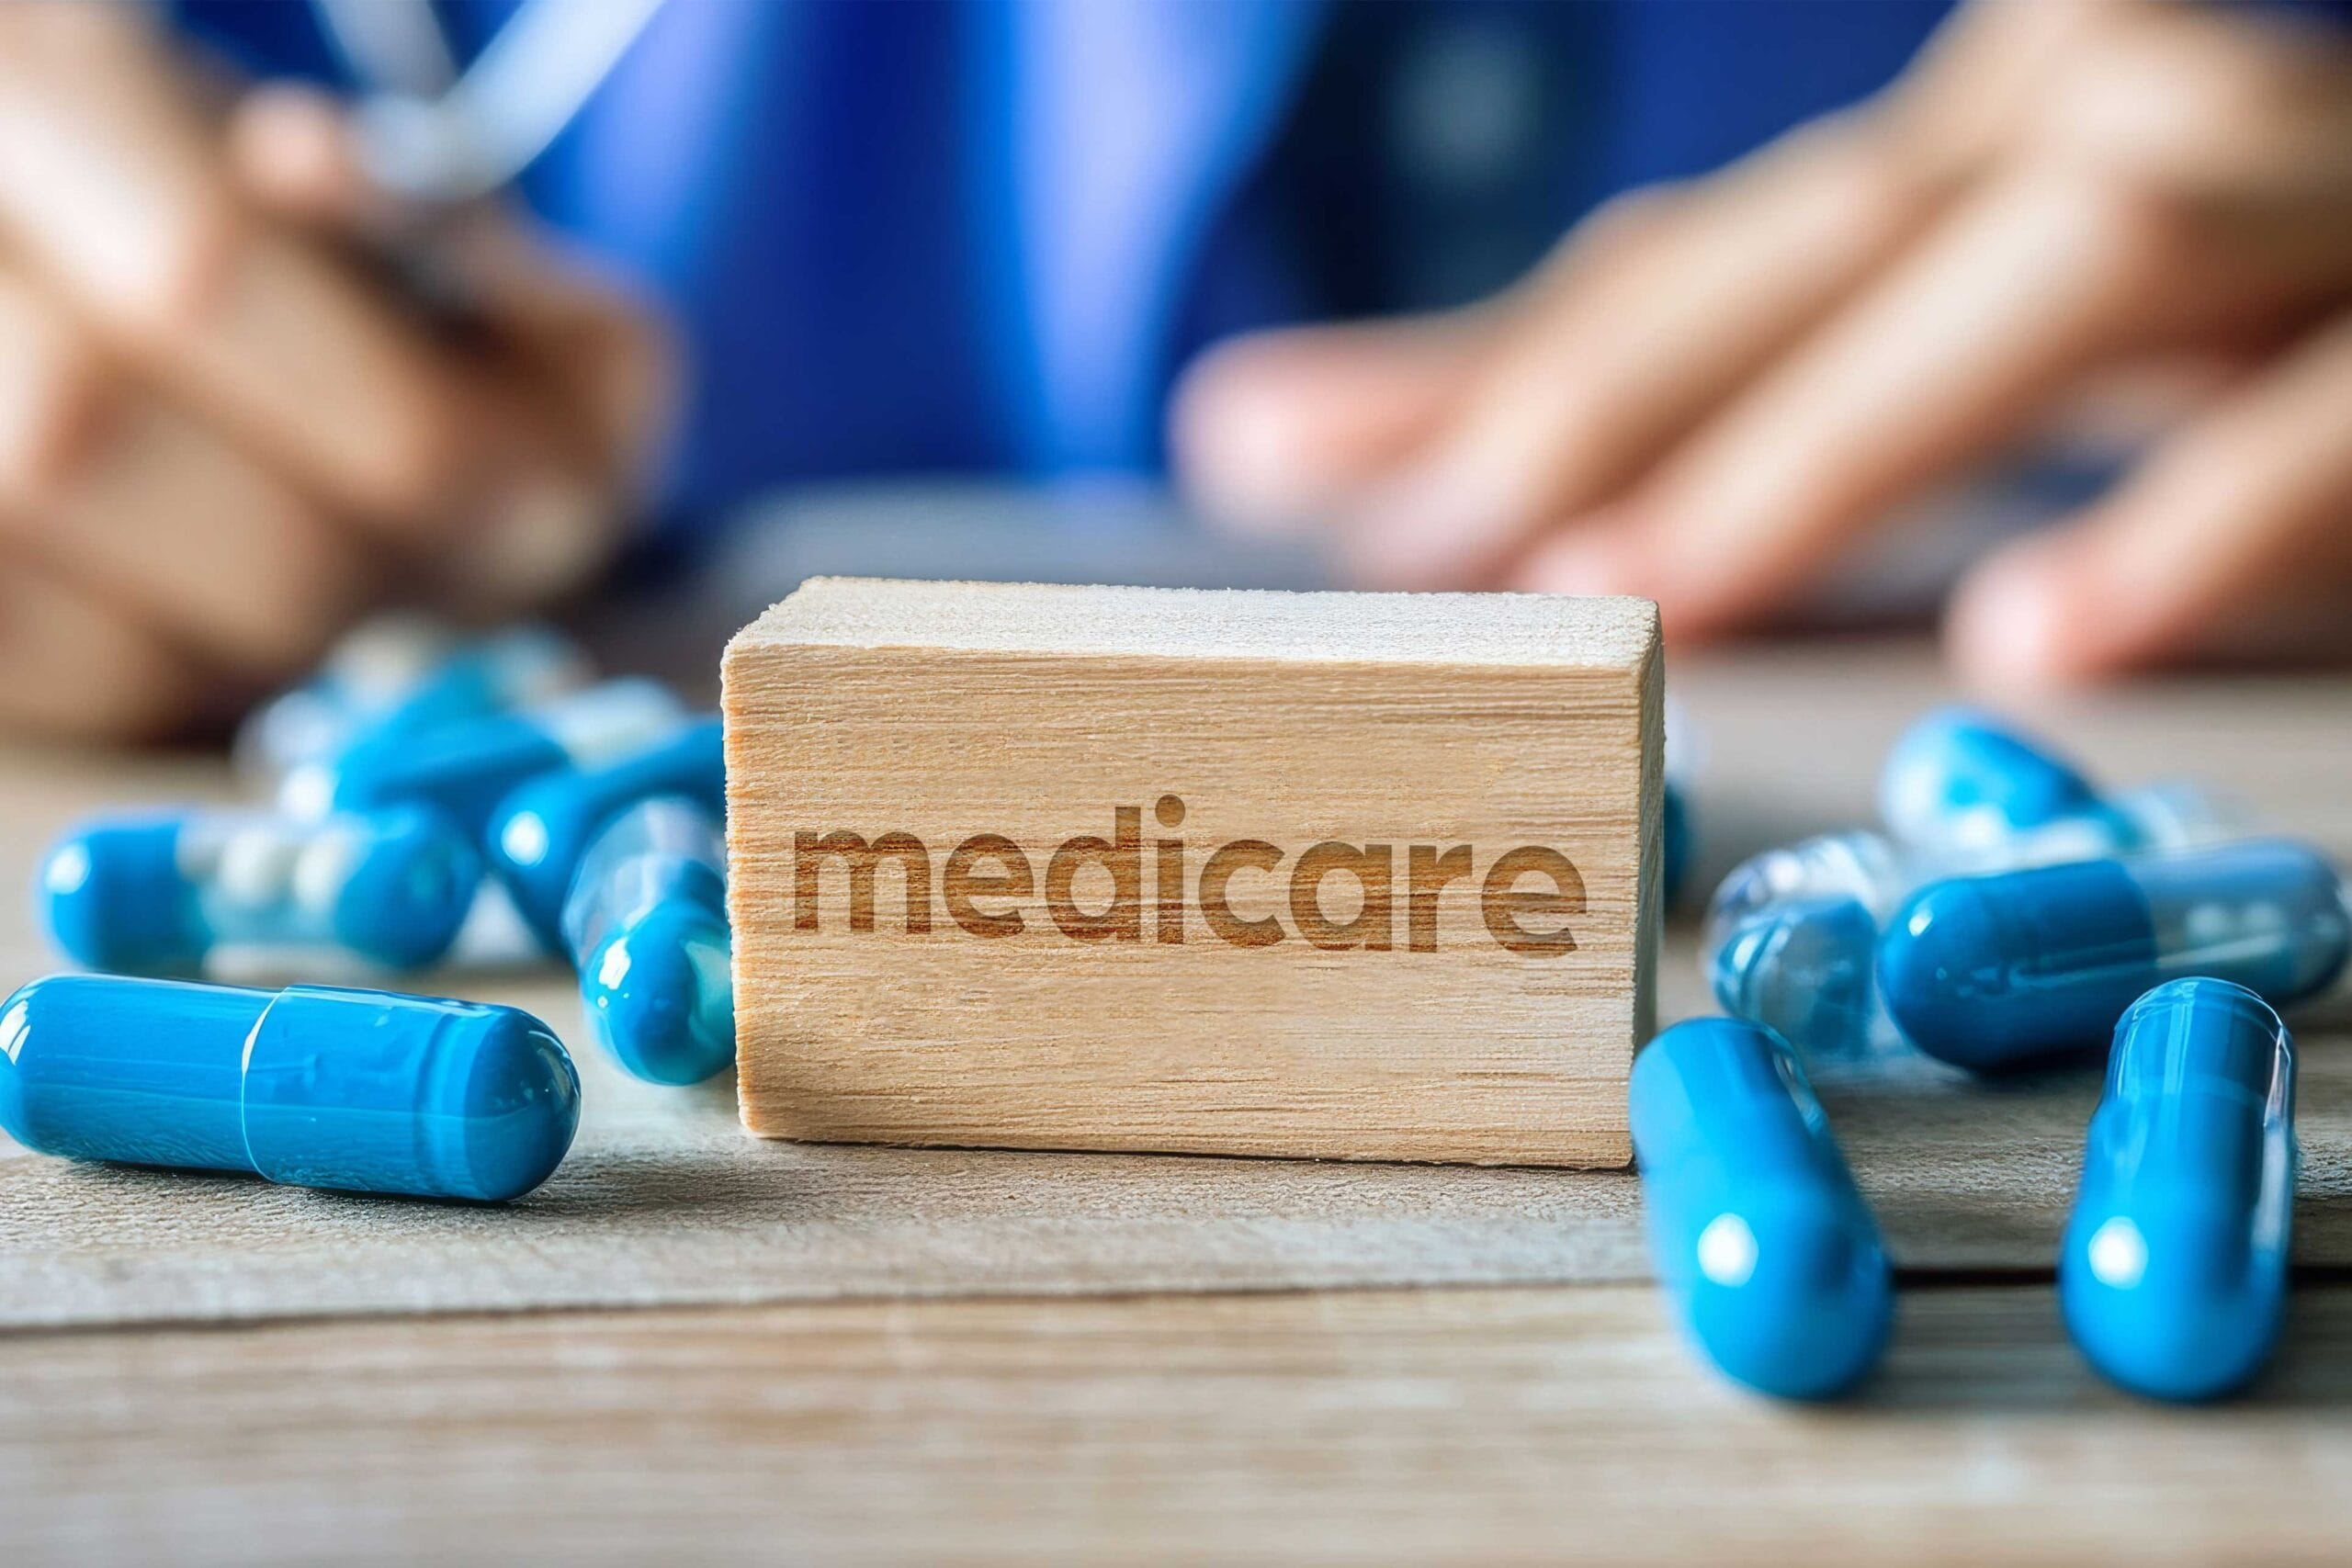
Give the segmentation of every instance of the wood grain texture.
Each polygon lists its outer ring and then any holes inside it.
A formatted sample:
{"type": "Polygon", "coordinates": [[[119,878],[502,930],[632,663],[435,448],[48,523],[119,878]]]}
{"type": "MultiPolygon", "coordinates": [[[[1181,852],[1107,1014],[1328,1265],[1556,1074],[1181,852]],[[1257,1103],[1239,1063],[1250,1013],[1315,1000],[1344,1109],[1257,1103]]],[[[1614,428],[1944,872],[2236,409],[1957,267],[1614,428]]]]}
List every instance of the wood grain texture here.
{"type": "Polygon", "coordinates": [[[726,655],[730,862],[743,1119],[763,1135],[884,1143],[1591,1166],[1628,1162],[1623,1089],[1634,1043],[1647,1032],[1657,900],[1658,667],[1654,606],[1532,596],[1295,594],[817,581],[739,635],[726,655]]]}
{"type": "Polygon", "coordinates": [[[1951,1289],[1906,1294],[1890,1360],[1851,1405],[1803,1411],[1745,1397],[1690,1361],[1647,1290],[1587,1289],[1037,1302],[909,1303],[270,1326],[252,1330],[0,1338],[0,1543],[11,1562],[1523,1562],[1882,1563],[2343,1562],[2352,1522],[2352,1290],[2298,1294],[2280,1359],[2246,1401],[2216,1409],[2153,1408],[2100,1385],[2064,1338],[2049,1289],[1951,1289]]]}

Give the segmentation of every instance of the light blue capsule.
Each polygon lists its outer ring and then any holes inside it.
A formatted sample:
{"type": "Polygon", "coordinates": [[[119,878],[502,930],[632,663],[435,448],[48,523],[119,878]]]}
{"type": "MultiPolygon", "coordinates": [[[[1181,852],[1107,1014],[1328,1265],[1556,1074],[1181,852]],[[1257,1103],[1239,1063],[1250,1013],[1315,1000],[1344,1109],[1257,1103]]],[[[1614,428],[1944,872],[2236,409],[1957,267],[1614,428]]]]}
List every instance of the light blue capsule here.
{"type": "Polygon", "coordinates": [[[423,967],[443,956],[463,923],[481,876],[481,859],[467,837],[436,813],[402,809],[302,820],[263,813],[210,811],[103,818],[73,830],[50,852],[40,874],[38,897],[45,926],[69,957],[93,968],[156,975],[193,975],[227,950],[276,970],[342,955],[392,971],[423,967]]]}
{"type": "Polygon", "coordinates": [[[692,722],[661,743],[600,766],[547,773],[517,786],[493,815],[486,838],[490,861],[526,921],[550,946],[560,946],[561,908],[590,843],[606,824],[635,803],[657,795],[682,795],[724,821],[725,784],[722,723],[716,715],[692,722]]]}
{"type": "Polygon", "coordinates": [[[639,1078],[664,1084],[689,1084],[709,1077],[732,1064],[735,1045],[730,940],[726,902],[726,854],[718,818],[693,799],[661,795],[628,807],[599,832],[583,858],[562,913],[564,941],[578,971],[584,1011],[593,1031],[624,1068],[639,1078]]]}
{"type": "Polygon", "coordinates": [[[236,755],[242,772],[269,788],[302,764],[325,762],[368,734],[423,733],[442,724],[539,705],[587,683],[591,674],[585,656],[569,639],[545,626],[518,626],[472,638],[424,617],[395,614],[372,620],[353,630],[330,652],[314,678],[256,707],[237,736],[236,755]]]}
{"type": "Polygon", "coordinates": [[[531,778],[564,768],[594,766],[637,751],[679,731],[690,717],[669,688],[645,678],[622,678],[575,692],[527,711],[492,714],[442,724],[421,731],[374,732],[328,762],[307,764],[288,776],[279,797],[288,809],[374,810],[401,805],[431,807],[479,838],[492,812],[514,788],[531,778]]]}
{"type": "Polygon", "coordinates": [[[58,976],[27,984],[0,1006],[0,1128],[30,1150],[64,1157],[255,1174],[280,1184],[481,1201],[514,1199],[543,1182],[566,1154],[578,1122],[580,1091],[572,1065],[558,1040],[538,1020],[514,1009],[373,991],[300,987],[277,992],[103,976],[58,976]]]}
{"type": "Polygon", "coordinates": [[[1700,1019],[1679,1023],[1658,1035],[1635,1059],[1629,1095],[1632,1134],[1642,1173],[1648,1232],[1657,1269],[1692,1339],[1710,1360],[1735,1381],[1772,1395],[1801,1399],[1826,1398],[1849,1389],[1876,1364],[1887,1342],[1894,1306],[1891,1269],[1874,1222],[1831,1137],[1823,1111],[1789,1048],[1764,1029],[1731,1019],[1700,1019]]]}
{"type": "Polygon", "coordinates": [[[2176,854],[2089,861],[1929,884],[1900,908],[1882,937],[1877,960],[1878,988],[1904,1037],[1932,1055],[1976,1070],[1995,1070],[2102,1048],[2132,999],[2166,979],[2199,975],[2235,982],[2284,1007],[2332,984],[2352,953],[2352,929],[2336,869],[2311,847],[2287,840],[2254,840],[2176,854]]]}
{"type": "Polygon", "coordinates": [[[1883,818],[1899,840],[1927,847],[1983,845],[2063,818],[2094,815],[2102,808],[2098,792],[2082,773],[2050,750],[1981,710],[1955,706],[1935,709],[1913,724],[1892,748],[1881,773],[1880,803],[1883,818]]]}
{"type": "Polygon", "coordinates": [[[2081,1182],[2059,1260],[2059,1288],[2064,1314],[2073,1339],[2102,1374],[2125,1388],[2159,1400],[2200,1400],[2225,1394],[2249,1382],[2268,1359],[2278,1336],[2287,1293],[2290,1217],[2298,1156],[2292,1130],[2295,1047],[2276,1012],[2252,991],[2224,980],[2191,978],[2168,982],[2138,998],[2117,1025],[2101,1101],[2091,1121],[2081,1182]]]}

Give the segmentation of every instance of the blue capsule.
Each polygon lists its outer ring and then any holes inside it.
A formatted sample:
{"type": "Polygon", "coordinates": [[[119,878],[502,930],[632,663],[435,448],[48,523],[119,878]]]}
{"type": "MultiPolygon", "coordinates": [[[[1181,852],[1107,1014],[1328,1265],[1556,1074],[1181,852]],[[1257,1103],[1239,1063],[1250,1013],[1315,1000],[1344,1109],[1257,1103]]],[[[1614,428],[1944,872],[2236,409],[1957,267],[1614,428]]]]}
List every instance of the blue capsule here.
{"type": "Polygon", "coordinates": [[[1892,1272],[1875,1224],[1831,1137],[1824,1113],[1789,1049],[1765,1029],[1734,1020],[1701,1018],[1668,1028],[1636,1057],[1630,1089],[1631,1129],[1642,1172],[1649,1235],[1657,1270],[1700,1349],[1728,1376],[1760,1392],[1789,1398],[1825,1398],[1849,1389],[1876,1364],[1888,1340],[1894,1308],[1892,1272]]]}
{"type": "Polygon", "coordinates": [[[2091,1121],[2082,1179],[2060,1257],[2059,1287],[2064,1318],[2074,1340],[2103,1375],[2129,1390],[2161,1400],[2199,1400],[2228,1393],[2251,1380],[2270,1357],[2283,1317],[2297,1154],[2292,1130],[2295,1049],[2277,1013],[2252,991],[2223,980],[2191,978],[2168,982],[2138,999],[2117,1025],[2102,1100],[2091,1121]]]}
{"type": "Polygon", "coordinates": [[[0,1010],[0,1128],[31,1150],[71,1158],[252,1173],[280,1184],[481,1201],[514,1199],[546,1180],[567,1152],[578,1122],[580,1089],[571,1062],[556,1038],[538,1020],[514,1009],[373,991],[300,987],[277,992],[105,976],[56,976],[19,987],[0,1010]]]}
{"type": "Polygon", "coordinates": [[[608,822],[637,802],[657,795],[682,795],[723,821],[726,809],[722,722],[716,715],[693,722],[665,741],[602,766],[548,773],[520,785],[495,812],[486,837],[490,861],[528,925],[550,946],[560,945],[562,904],[591,841],[608,822]]]}
{"type": "Polygon", "coordinates": [[[578,972],[585,1015],[599,1038],[625,1069],[639,1078],[664,1084],[687,1084],[707,1078],[732,1064],[735,1043],[725,847],[718,818],[694,800],[662,795],[630,807],[599,833],[584,856],[562,913],[562,933],[578,972]]]}
{"type": "Polygon", "coordinates": [[[314,678],[257,707],[239,732],[235,752],[245,773],[272,785],[300,765],[327,761],[367,734],[421,733],[442,724],[539,705],[588,682],[587,660],[569,639],[545,626],[517,626],[481,637],[466,637],[430,619],[397,615],[379,617],[352,631],[332,650],[314,678]]]}
{"type": "Polygon", "coordinates": [[[670,690],[650,679],[628,678],[607,682],[524,713],[495,713],[438,726],[420,733],[402,730],[375,732],[329,762],[305,765],[288,775],[279,797],[288,810],[372,810],[398,805],[430,806],[478,837],[503,799],[526,779],[565,768],[590,766],[639,750],[682,728],[689,717],[670,690]]]}
{"type": "Polygon", "coordinates": [[[1664,782],[1661,803],[1661,821],[1664,898],[1669,906],[1678,899],[1687,873],[1691,851],[1691,829],[1684,794],[1672,779],[1664,782]]]}
{"type": "Polygon", "coordinates": [[[341,954],[393,971],[421,967],[440,959],[458,934],[481,880],[481,860],[469,840],[444,818],[430,812],[407,809],[303,820],[256,813],[206,811],[103,819],[74,829],[51,851],[40,874],[39,897],[45,923],[60,947],[77,962],[94,968],[158,975],[199,974],[209,959],[232,948],[247,959],[281,968],[341,954]]]}
{"type": "Polygon", "coordinates": [[[2056,820],[2096,816],[2103,809],[2098,790],[2075,766],[1987,714],[1962,706],[1934,710],[1912,725],[1891,750],[1881,774],[1880,803],[1883,818],[1899,839],[1924,847],[1983,845],[2056,820]]]}
{"type": "Polygon", "coordinates": [[[1992,1070],[2102,1047],[2132,999],[2167,978],[2202,975],[2244,985],[2276,1005],[2285,1006],[2329,986],[2352,953],[2352,931],[2336,870],[2314,850],[2286,840],[2254,840],[2177,854],[2090,861],[1930,884],[1898,911],[1880,942],[1876,974],[1884,1002],[1904,1036],[1927,1053],[1965,1067],[1992,1070]]]}

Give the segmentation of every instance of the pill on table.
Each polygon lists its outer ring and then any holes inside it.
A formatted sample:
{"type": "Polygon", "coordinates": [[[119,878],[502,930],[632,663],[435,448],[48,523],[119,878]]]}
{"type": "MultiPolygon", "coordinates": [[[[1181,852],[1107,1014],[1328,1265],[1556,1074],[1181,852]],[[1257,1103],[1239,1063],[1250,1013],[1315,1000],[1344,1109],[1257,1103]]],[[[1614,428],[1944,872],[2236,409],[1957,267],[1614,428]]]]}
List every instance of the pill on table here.
{"type": "Polygon", "coordinates": [[[666,1085],[705,1080],[732,1064],[735,1042],[724,840],[718,818],[695,800],[659,795],[628,808],[599,832],[583,857],[562,913],[562,932],[579,976],[585,1016],[592,1029],[622,1066],[637,1077],[666,1085]]]}
{"type": "Polygon", "coordinates": [[[482,637],[465,637],[439,622],[412,615],[388,615],[362,624],[338,643],[311,679],[258,706],[239,731],[235,750],[241,771],[271,787],[300,764],[325,761],[368,733],[418,733],[444,723],[534,705],[586,684],[592,676],[586,658],[571,641],[546,626],[519,625],[482,637]]]}
{"type": "Polygon", "coordinates": [[[2312,849],[2289,840],[2254,840],[2175,854],[2098,860],[1930,883],[1896,912],[1880,941],[1876,977],[1887,1009],[1905,1037],[1928,1054],[1974,1070],[1998,1069],[2064,1053],[2100,1050],[2132,999],[2165,979],[2199,975],[2233,981],[2282,1007],[2325,988],[2340,973],[2352,948],[2352,931],[2336,870],[2312,849]]]}
{"type": "Polygon", "coordinates": [[[2124,1387],[2154,1398],[2195,1401],[2229,1393],[2251,1379],[2267,1360],[2278,1335],[2286,1298],[2290,1214],[2297,1161],[2293,1133],[2294,1046],[2276,1012],[2252,991],[2226,981],[2191,977],[2165,983],[2136,1000],[2117,1026],[2101,1101],[2090,1122],[2083,1175],[2059,1261],[2060,1297],[2069,1333],[2100,1373],[2124,1387]]]}
{"type": "Polygon", "coordinates": [[[1684,793],[1670,778],[1663,785],[1661,802],[1662,869],[1664,897],[1669,905],[1676,901],[1688,871],[1691,849],[1691,824],[1684,793]]]}
{"type": "Polygon", "coordinates": [[[260,962],[288,964],[341,953],[389,970],[422,967],[443,956],[463,923],[481,876],[481,858],[467,836],[435,812],[407,808],[305,820],[259,812],[213,811],[104,818],[74,829],[51,851],[40,872],[39,897],[46,924],[62,950],[89,967],[144,974],[193,974],[215,953],[233,948],[260,962]]]}
{"type": "Polygon", "coordinates": [[[637,802],[657,795],[680,795],[696,803],[722,822],[726,812],[722,723],[716,715],[695,721],[659,743],[603,765],[546,774],[520,784],[494,812],[486,837],[487,856],[528,925],[550,946],[560,946],[560,908],[590,842],[609,821],[637,802]]]}
{"type": "Polygon", "coordinates": [[[300,987],[277,992],[116,976],[67,975],[32,981],[0,1005],[0,1128],[31,1150],[64,1157],[255,1174],[279,1184],[481,1201],[514,1199],[542,1183],[564,1156],[577,1126],[580,1089],[571,1062],[556,1038],[537,1019],[514,1009],[376,991],[300,987]]]}
{"type": "Polygon", "coordinates": [[[1660,1033],[1636,1058],[1629,1089],[1632,1134],[1641,1168],[1649,1237],[1659,1276],[1701,1350],[1729,1377],[1761,1392],[1791,1398],[1827,1398],[1853,1385],[1877,1362],[1888,1337],[1894,1305],[1891,1271],[1877,1227],[1829,1134],[1826,1118],[1792,1052],[1767,1030],[1731,1019],[1699,1019],[1679,1023],[1660,1033]]]}
{"type": "Polygon", "coordinates": [[[1709,952],[1709,982],[1718,1003],[1732,1016],[1769,1027],[1809,1057],[1857,1058],[1892,1043],[1891,1031],[1877,1005],[1872,974],[1879,925],[1870,908],[1856,898],[1827,896],[1786,900],[1760,909],[1721,934],[1709,952]]]}
{"type": "Polygon", "coordinates": [[[288,810],[368,810],[400,805],[430,806],[478,837],[503,797],[526,780],[564,768],[592,766],[635,752],[680,730],[689,716],[668,688],[650,679],[624,677],[571,694],[527,712],[491,714],[435,728],[423,733],[378,733],[329,761],[307,765],[288,775],[279,798],[288,810]]]}
{"type": "Polygon", "coordinates": [[[1879,790],[1881,814],[1892,832],[1907,842],[1927,846],[1984,843],[2064,818],[2088,816],[2101,808],[2098,790],[2075,766],[1987,713],[1963,706],[1934,709],[1912,725],[1892,748],[1882,771],[1879,790]]]}

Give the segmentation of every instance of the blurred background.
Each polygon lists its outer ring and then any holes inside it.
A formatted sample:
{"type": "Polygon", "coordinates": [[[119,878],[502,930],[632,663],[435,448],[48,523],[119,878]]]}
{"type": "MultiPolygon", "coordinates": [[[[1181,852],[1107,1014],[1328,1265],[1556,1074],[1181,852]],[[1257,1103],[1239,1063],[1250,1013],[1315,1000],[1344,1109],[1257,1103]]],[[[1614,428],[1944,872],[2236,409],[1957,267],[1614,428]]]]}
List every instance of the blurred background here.
{"type": "Polygon", "coordinates": [[[1936,617],[1957,672],[2000,695],[2181,663],[2340,658],[2352,623],[2352,7],[2324,4],[1556,3],[1265,0],[345,0],[205,4],[14,6],[0,14],[0,722],[25,730],[143,739],[216,729],[377,608],[414,605],[480,621],[616,599],[707,678],[718,637],[812,571],[1176,583],[1635,592],[1658,598],[1674,642],[1936,617]]]}

